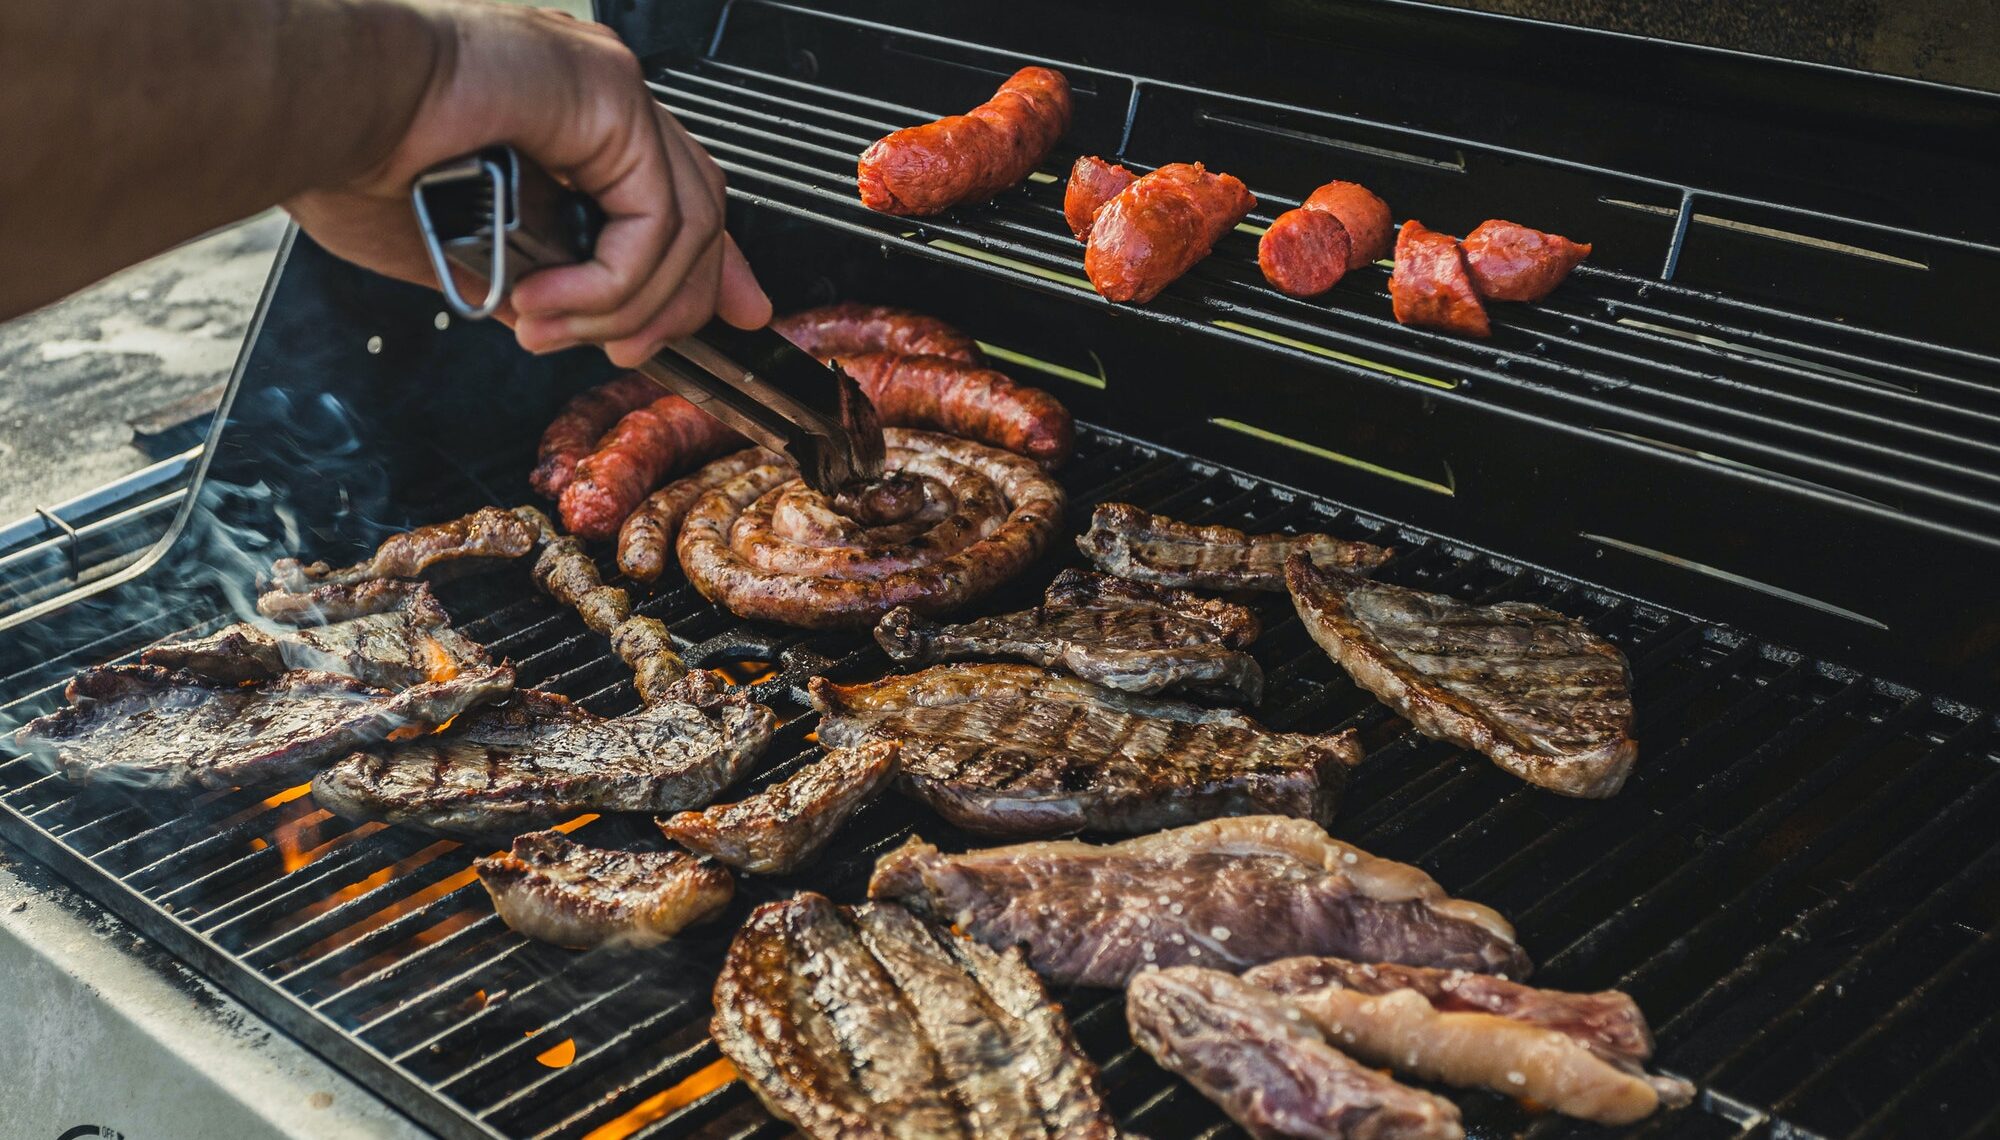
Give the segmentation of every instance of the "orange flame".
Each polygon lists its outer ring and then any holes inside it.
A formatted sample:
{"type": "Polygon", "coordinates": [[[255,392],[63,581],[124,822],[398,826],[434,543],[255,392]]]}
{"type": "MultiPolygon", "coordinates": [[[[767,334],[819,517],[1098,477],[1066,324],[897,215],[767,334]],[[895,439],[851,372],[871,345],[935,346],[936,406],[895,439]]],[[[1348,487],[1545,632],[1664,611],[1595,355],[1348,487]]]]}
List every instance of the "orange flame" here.
{"type": "Polygon", "coordinates": [[[537,1055],[536,1059],[540,1064],[552,1068],[564,1068],[574,1061],[577,1053],[576,1044],[573,1038],[567,1038],[537,1055]]]}
{"type": "Polygon", "coordinates": [[[676,1085],[641,1102],[628,1111],[588,1133],[582,1140],[620,1140],[676,1110],[736,1080],[739,1074],[725,1057],[695,1072],[676,1085]]]}
{"type": "Polygon", "coordinates": [[[441,643],[434,638],[426,637],[421,644],[428,663],[428,680],[432,682],[448,681],[456,677],[460,671],[457,663],[441,643]]]}

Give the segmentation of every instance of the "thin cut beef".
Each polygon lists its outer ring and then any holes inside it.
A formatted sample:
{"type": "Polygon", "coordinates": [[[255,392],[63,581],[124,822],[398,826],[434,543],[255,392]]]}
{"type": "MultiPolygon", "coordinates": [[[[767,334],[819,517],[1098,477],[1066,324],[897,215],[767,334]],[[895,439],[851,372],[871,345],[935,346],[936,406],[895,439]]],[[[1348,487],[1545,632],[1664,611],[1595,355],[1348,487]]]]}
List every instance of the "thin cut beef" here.
{"type": "Polygon", "coordinates": [[[1285,559],[1294,552],[1307,552],[1318,565],[1368,570],[1386,561],[1391,551],[1367,543],[1346,541],[1322,534],[1276,534],[1250,535],[1230,527],[1193,525],[1150,513],[1128,503],[1105,503],[1094,510],[1089,530],[1077,539],[1078,548],[1101,569],[1124,578],[1168,586],[1229,590],[1235,589],[1283,591],[1285,559]]]}
{"type": "Polygon", "coordinates": [[[535,523],[518,512],[492,507],[484,507],[462,518],[417,528],[387,538],[368,561],[337,570],[324,563],[302,564],[298,559],[282,559],[273,564],[271,578],[272,601],[259,600],[259,608],[268,616],[291,603],[284,594],[304,592],[325,585],[353,585],[375,579],[452,576],[487,569],[503,562],[523,557],[534,548],[537,536],[535,523]]]}
{"type": "Polygon", "coordinates": [[[14,738],[26,750],[49,758],[68,779],[81,784],[112,784],[171,789],[228,787],[298,779],[337,756],[394,737],[427,733],[468,709],[510,694],[515,676],[508,666],[489,667],[392,693],[348,677],[297,670],[254,685],[240,685],[154,665],[93,667],[77,675],[66,689],[70,706],[26,724],[14,738]]]}
{"type": "Polygon", "coordinates": [[[879,742],[858,748],[835,750],[770,789],[737,802],[678,814],[660,824],[668,839],[746,871],[762,874],[786,874],[808,863],[855,812],[882,791],[897,775],[897,743],[879,742]]]}
{"type": "Polygon", "coordinates": [[[726,907],[733,896],[734,880],[726,868],[683,852],[632,852],[592,848],[574,842],[551,830],[516,837],[509,851],[477,859],[474,869],[505,924],[527,937],[578,950],[604,945],[647,946],[669,939],[686,927],[712,919],[726,907]]]}
{"type": "Polygon", "coordinates": [[[1046,1137],[1110,1140],[1117,1134],[1097,1085],[1095,1068],[1080,1050],[1061,1011],[1015,951],[995,952],[889,906],[837,907],[822,895],[808,893],[757,908],[738,934],[715,986],[712,1035],[744,1081],[772,1112],[814,1140],[955,1140],[1046,1137]]]}
{"type": "Polygon", "coordinates": [[[1300,954],[1321,954],[1525,976],[1531,967],[1506,921],[1489,908],[1451,897],[1417,867],[1373,856],[1333,839],[1311,821],[1265,816],[1220,819],[1102,846],[1073,841],[1043,841],[948,855],[915,838],[879,859],[869,886],[870,897],[902,903],[993,946],[1022,946],[1039,973],[1060,984],[1117,987],[1146,967],[1191,964],[1234,970],[1300,954]]]}
{"type": "Polygon", "coordinates": [[[904,607],[889,612],[875,630],[876,640],[893,659],[923,663],[974,658],[1013,658],[1064,670],[1086,680],[1118,690],[1148,695],[1179,689],[1234,704],[1255,705],[1261,700],[1263,673],[1256,660],[1243,650],[1259,635],[1259,622],[1252,611],[1232,603],[1088,571],[1067,569],[1046,591],[1043,604],[1033,609],[946,626],[930,622],[904,607]]]}
{"type": "Polygon", "coordinates": [[[1331,1041],[1365,1061],[1456,1086],[1487,1088],[1505,1095],[1528,1098],[1561,1113],[1602,1124],[1625,1124],[1644,1118],[1663,1105],[1676,1107],[1690,1101],[1694,1089],[1682,1080],[1648,1076],[1640,1065],[1650,1054],[1650,1035],[1636,1005],[1623,993],[1568,994],[1455,971],[1359,963],[1337,958],[1296,958],[1255,967],[1242,980],[1281,996],[1322,1030],[1331,1041]]]}
{"type": "Polygon", "coordinates": [[[323,598],[339,612],[356,615],[314,627],[269,629],[250,623],[237,623],[205,638],[153,647],[141,654],[141,663],[186,670],[229,683],[268,680],[295,668],[352,676],[368,684],[396,690],[429,681],[446,681],[467,669],[489,664],[484,648],[450,627],[449,617],[425,583],[397,583],[407,589],[390,591],[343,586],[324,587],[323,598]]]}
{"type": "Polygon", "coordinates": [[[673,697],[616,718],[602,719],[553,694],[525,691],[517,701],[467,717],[449,733],[351,754],[313,780],[315,802],[348,818],[410,823],[449,833],[475,835],[522,831],[588,812],[672,812],[704,806],[739,777],[768,744],[777,722],[770,711],[739,693],[724,694],[712,674],[697,671],[682,682],[673,697]]]}
{"type": "Polygon", "coordinates": [[[1565,795],[1602,799],[1618,792],[1636,757],[1629,671],[1623,653],[1575,620],[1541,606],[1518,602],[1478,605],[1324,569],[1298,557],[1286,566],[1294,603],[1310,635],[1356,680],[1427,735],[1483,752],[1504,769],[1529,782],[1565,795]]]}
{"type": "Polygon", "coordinates": [[[823,715],[817,731],[822,744],[837,748],[890,740],[902,743],[902,788],[959,827],[983,834],[1006,836],[1055,835],[1087,829],[1136,833],[1217,816],[1277,813],[1324,821],[1332,816],[1347,768],[1361,758],[1352,731],[1320,736],[1277,733],[1234,711],[1132,696],[1025,665],[938,665],[920,673],[846,687],[815,677],[809,684],[810,700],[823,715]]]}
{"type": "Polygon", "coordinates": [[[1464,1135],[1457,1107],[1442,1098],[1408,1087],[1346,1056],[1281,1000],[1222,971],[1193,967],[1146,971],[1133,980],[1127,993],[1127,1022],[1135,1042],[1164,1067],[1186,1079],[1259,1140],[1458,1140],[1464,1135]]]}

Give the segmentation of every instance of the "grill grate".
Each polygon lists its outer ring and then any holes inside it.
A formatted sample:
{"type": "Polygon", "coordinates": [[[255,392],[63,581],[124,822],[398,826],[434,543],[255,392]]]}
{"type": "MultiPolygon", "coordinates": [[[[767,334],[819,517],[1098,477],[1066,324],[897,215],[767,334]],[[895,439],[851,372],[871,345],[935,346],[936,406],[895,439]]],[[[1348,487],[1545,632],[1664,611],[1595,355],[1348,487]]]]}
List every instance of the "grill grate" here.
{"type": "MultiPolygon", "coordinates": [[[[1077,528],[1094,502],[1121,498],[1194,521],[1263,528],[1308,527],[1395,545],[1389,579],[1476,598],[1537,600],[1583,618],[1626,650],[1636,673],[1642,760],[1625,792],[1604,804],[1567,801],[1531,790],[1477,758],[1415,735],[1326,661],[1280,597],[1259,601],[1268,631],[1254,649],[1270,675],[1265,720],[1288,730],[1358,727],[1369,750],[1334,830],[1375,852],[1421,863],[1451,889],[1509,913],[1551,986],[1629,988],[1657,1022],[1664,1068],[1703,1080],[1703,1104],[1645,1127],[1643,1135],[1818,1134],[1974,1134],[1991,1108],[1989,1034],[2000,838],[1980,826],[2000,790],[1989,720],[1741,635],[1149,445],[1090,428],[1065,479],[1077,528]]],[[[945,844],[970,842],[898,799],[864,809],[811,871],[785,880],[742,879],[730,914],[652,951],[576,954],[524,941],[500,924],[468,867],[483,847],[328,816],[302,790],[239,790],[176,800],[78,793],[19,758],[0,761],[0,829],[441,1135],[457,1137],[774,1136],[784,1132],[728,1074],[706,1033],[707,991],[728,939],[750,905],[806,887],[857,899],[875,856],[915,829],[945,844]]],[[[780,666],[759,691],[788,720],[754,785],[782,778],[809,757],[811,719],[790,690],[808,666],[848,679],[880,673],[887,663],[866,638],[742,626],[674,582],[638,607],[666,621],[694,657],[748,679],[780,666]]],[[[466,631],[516,662],[523,682],[567,693],[607,715],[634,705],[629,678],[594,635],[511,572],[447,585],[444,598],[466,631]]],[[[1156,1137],[1232,1135],[1212,1108],[1129,1046],[1117,998],[1079,992],[1066,1003],[1127,1127],[1156,1137]]],[[[209,631],[229,619],[221,612],[184,632],[153,622],[108,636],[78,653],[0,681],[8,719],[54,708],[63,676],[86,662],[121,658],[166,635],[209,631]]],[[[1459,1096],[1478,1135],[1584,1133],[1489,1096],[1459,1096]]],[[[652,846],[659,838],[635,820],[584,818],[573,832],[587,843],[652,846]]],[[[476,485],[521,489],[498,474],[440,499],[436,516],[477,505],[476,485]]],[[[1053,567],[1043,567],[991,603],[997,609],[1029,600],[1053,567]]]]}

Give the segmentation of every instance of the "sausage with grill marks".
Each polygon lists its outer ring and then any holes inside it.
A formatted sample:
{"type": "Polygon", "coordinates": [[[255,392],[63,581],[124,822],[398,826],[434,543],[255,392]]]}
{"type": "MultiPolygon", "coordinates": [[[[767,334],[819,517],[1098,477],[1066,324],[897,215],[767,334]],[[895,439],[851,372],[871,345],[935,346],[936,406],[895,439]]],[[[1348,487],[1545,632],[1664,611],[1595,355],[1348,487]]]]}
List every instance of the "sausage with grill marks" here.
{"type": "Polygon", "coordinates": [[[1068,128],[1073,110],[1069,83],[1059,71],[1033,66],[1021,69],[1005,81],[990,100],[969,112],[894,132],[869,146],[857,162],[860,199],[869,209],[897,215],[932,215],[963,203],[983,201],[1027,178],[1068,128]]]}
{"type": "Polygon", "coordinates": [[[974,339],[942,320],[912,310],[855,303],[843,303],[812,308],[773,319],[771,327],[806,352],[824,361],[872,352],[942,356],[976,365],[983,361],[974,339]]]}
{"type": "Polygon", "coordinates": [[[858,382],[885,425],[932,428],[1028,456],[1049,470],[1061,465],[1073,448],[1073,426],[1070,414],[1056,398],[1039,389],[1019,385],[1002,373],[938,356],[903,356],[890,353],[868,353],[841,359],[841,367],[858,382]]]}
{"type": "Polygon", "coordinates": [[[660,399],[660,387],[638,373],[630,373],[573,396],[546,429],[540,441],[537,463],[529,478],[534,490],[550,499],[557,499],[569,483],[579,462],[596,448],[601,437],[626,414],[660,399]]]}

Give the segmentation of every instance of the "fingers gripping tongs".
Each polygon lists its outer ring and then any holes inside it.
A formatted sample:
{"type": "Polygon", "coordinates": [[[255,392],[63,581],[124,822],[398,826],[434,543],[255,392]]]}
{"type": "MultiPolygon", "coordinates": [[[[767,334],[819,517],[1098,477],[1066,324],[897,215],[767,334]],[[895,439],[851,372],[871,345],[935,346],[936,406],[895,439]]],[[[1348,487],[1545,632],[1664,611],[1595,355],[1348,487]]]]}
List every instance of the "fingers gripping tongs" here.
{"type": "MultiPolygon", "coordinates": [[[[717,320],[639,365],[637,371],[763,446],[790,457],[812,488],[831,495],[847,484],[882,476],[885,447],[875,410],[850,376],[824,365],[771,330],[742,331],[717,320]],[[831,415],[821,410],[831,395],[836,405],[831,415]]],[[[448,305],[463,318],[478,319],[494,313],[517,278],[539,268],[589,260],[605,216],[591,198],[566,188],[508,147],[494,147],[433,168],[417,178],[411,192],[418,225],[448,305]],[[475,304],[464,296],[450,267],[456,265],[486,281],[486,295],[475,304]]]]}

